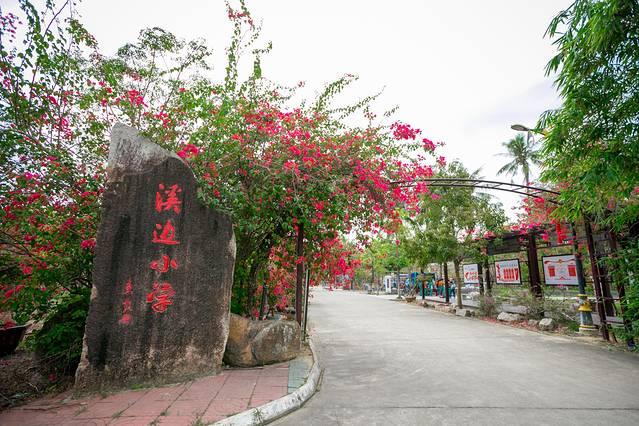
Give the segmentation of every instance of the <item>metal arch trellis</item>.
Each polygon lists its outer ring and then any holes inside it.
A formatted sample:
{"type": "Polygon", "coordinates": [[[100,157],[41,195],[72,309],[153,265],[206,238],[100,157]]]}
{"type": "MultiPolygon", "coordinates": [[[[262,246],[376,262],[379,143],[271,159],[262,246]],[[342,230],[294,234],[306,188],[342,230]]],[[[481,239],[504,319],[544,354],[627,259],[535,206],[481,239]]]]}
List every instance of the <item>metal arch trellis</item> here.
{"type": "MultiPolygon", "coordinates": [[[[561,193],[549,189],[526,185],[504,182],[480,179],[460,178],[427,178],[413,181],[399,181],[391,182],[391,185],[396,185],[399,187],[411,187],[420,182],[426,183],[431,187],[453,187],[468,188],[488,190],[495,190],[519,194],[528,197],[541,197],[546,201],[556,205],[562,204],[556,198],[561,193]]],[[[598,273],[593,265],[596,264],[594,253],[595,250],[593,241],[587,241],[593,275],[593,279],[595,282],[595,299],[597,302],[597,310],[600,318],[601,324],[602,335],[605,340],[610,340],[608,329],[608,323],[603,305],[604,297],[603,292],[604,288],[598,277],[598,273]]],[[[529,234],[529,238],[531,238],[535,247],[534,259],[537,259],[535,239],[533,234],[529,234]]],[[[588,219],[584,218],[584,223],[587,229],[591,226],[588,219]]],[[[629,338],[628,343],[629,347],[634,347],[634,341],[629,338]]],[[[630,328],[624,320],[624,324],[627,330],[630,328]]],[[[585,293],[585,289],[580,288],[580,293],[585,293]]],[[[540,281],[538,276],[536,281],[540,281]]],[[[580,287],[585,284],[581,283],[580,287]]]]}
{"type": "Polygon", "coordinates": [[[504,191],[518,194],[526,196],[539,197],[543,197],[545,200],[554,204],[560,204],[553,198],[561,194],[559,192],[544,188],[526,185],[504,182],[480,179],[458,178],[428,178],[414,181],[398,181],[391,183],[400,187],[409,187],[413,186],[418,182],[423,182],[432,187],[456,187],[504,191]]]}

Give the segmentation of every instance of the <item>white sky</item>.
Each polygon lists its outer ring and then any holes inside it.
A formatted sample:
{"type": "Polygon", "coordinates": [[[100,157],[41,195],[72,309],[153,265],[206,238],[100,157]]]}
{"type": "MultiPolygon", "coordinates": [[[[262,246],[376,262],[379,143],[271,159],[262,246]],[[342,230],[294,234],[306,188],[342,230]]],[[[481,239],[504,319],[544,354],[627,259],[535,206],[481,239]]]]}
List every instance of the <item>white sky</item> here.
{"type": "MultiPolygon", "coordinates": [[[[345,73],[357,74],[360,78],[351,92],[355,98],[386,88],[378,112],[396,105],[401,106],[395,117],[422,129],[425,137],[447,143],[442,152],[449,159],[458,158],[470,169],[482,168],[484,178],[497,178],[496,173],[505,160],[493,154],[502,152],[501,143],[517,135],[509,126],[517,122],[533,127],[540,113],[559,104],[550,78],[544,77],[544,68],[554,51],[549,39],[542,38],[550,19],[570,4],[572,0],[471,0],[459,1],[427,0],[421,1],[307,0],[246,0],[255,20],[263,23],[262,39],[273,41],[273,52],[263,60],[264,76],[279,83],[294,84],[302,79],[314,94],[326,83],[345,73]]],[[[146,27],[159,26],[183,38],[203,37],[214,50],[214,63],[220,73],[224,65],[224,51],[230,32],[223,1],[185,0],[178,1],[152,0],[84,0],[79,6],[84,24],[97,39],[104,53],[113,53],[119,46],[136,39],[139,30],[146,27]]],[[[517,197],[497,193],[508,210],[517,197]]]]}

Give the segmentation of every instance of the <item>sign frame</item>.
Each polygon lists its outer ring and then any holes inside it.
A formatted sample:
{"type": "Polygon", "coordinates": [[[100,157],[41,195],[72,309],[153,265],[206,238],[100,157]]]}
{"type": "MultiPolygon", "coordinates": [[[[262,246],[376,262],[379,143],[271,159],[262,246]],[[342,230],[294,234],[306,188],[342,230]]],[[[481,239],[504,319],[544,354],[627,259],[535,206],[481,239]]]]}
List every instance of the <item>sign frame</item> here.
{"type": "Polygon", "coordinates": [[[479,264],[477,263],[472,263],[470,264],[463,264],[462,267],[463,283],[466,284],[480,284],[479,271],[479,264]],[[475,272],[477,277],[476,280],[467,280],[466,275],[467,271],[467,267],[473,267],[474,265],[474,271],[469,271],[471,272],[475,272]]]}
{"type": "Polygon", "coordinates": [[[556,286],[579,286],[579,280],[577,275],[576,262],[576,256],[573,254],[561,254],[563,255],[558,255],[542,256],[542,269],[544,276],[544,281],[545,285],[556,286]],[[572,258],[567,260],[568,264],[566,267],[566,271],[568,275],[572,280],[570,281],[560,281],[559,279],[551,278],[555,274],[549,274],[550,270],[546,268],[546,260],[554,258],[572,258]],[[572,279],[573,276],[569,273],[571,272],[570,263],[574,264],[574,279],[572,279]]]}
{"type": "Polygon", "coordinates": [[[517,258],[512,259],[503,259],[494,261],[495,275],[495,283],[501,285],[522,285],[522,276],[520,260],[517,258]],[[518,273],[518,282],[507,282],[498,280],[497,269],[497,263],[504,263],[507,262],[516,262],[518,273]]]}

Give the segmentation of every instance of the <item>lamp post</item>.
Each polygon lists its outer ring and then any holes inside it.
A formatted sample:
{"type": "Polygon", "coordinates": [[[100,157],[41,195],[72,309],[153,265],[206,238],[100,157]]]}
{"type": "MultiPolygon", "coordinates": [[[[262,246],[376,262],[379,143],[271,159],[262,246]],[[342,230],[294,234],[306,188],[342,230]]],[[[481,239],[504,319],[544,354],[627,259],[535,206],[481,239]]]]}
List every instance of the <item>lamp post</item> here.
{"type": "Polygon", "coordinates": [[[532,139],[533,143],[535,142],[534,138],[533,133],[537,131],[521,124],[513,124],[510,128],[516,131],[523,131],[527,132],[527,143],[532,139]]]}
{"type": "MultiPolygon", "coordinates": [[[[579,250],[577,240],[577,236],[574,223],[571,224],[573,241],[573,252],[575,256],[579,293],[577,296],[579,300],[579,308],[578,308],[580,324],[579,328],[579,332],[583,334],[591,334],[596,331],[596,327],[593,325],[592,314],[592,309],[585,288],[585,278],[583,270],[583,266],[582,255],[579,250]]],[[[527,144],[532,138],[533,144],[535,141],[532,133],[542,133],[538,130],[530,128],[521,124],[513,124],[510,128],[516,131],[523,131],[527,132],[527,144]]]]}
{"type": "Polygon", "coordinates": [[[579,306],[578,310],[580,323],[579,328],[579,333],[584,334],[593,334],[597,332],[597,330],[593,323],[592,316],[592,309],[585,288],[585,278],[583,268],[582,256],[578,246],[576,228],[574,222],[571,225],[572,230],[573,248],[573,252],[575,255],[579,294],[577,295],[579,302],[579,306]]]}
{"type": "MultiPolygon", "coordinates": [[[[512,126],[511,124],[511,129],[517,131],[523,131],[527,132],[526,145],[528,146],[531,140],[534,145],[536,142],[534,138],[533,133],[539,133],[539,131],[528,127],[521,124],[513,124],[512,126]]],[[[525,182],[526,186],[530,185],[530,182],[525,182]]]]}

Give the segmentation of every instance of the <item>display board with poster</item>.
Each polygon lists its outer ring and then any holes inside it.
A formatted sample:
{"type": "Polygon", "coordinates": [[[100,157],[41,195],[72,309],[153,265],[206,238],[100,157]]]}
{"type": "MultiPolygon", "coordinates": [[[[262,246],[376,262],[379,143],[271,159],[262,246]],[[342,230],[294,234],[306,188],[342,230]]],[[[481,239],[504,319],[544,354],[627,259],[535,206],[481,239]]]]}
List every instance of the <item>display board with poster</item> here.
{"type": "Polygon", "coordinates": [[[463,279],[464,283],[469,284],[479,284],[479,268],[478,264],[463,264],[463,279]]]}
{"type": "Polygon", "coordinates": [[[578,285],[577,269],[576,264],[576,259],[573,254],[567,255],[545,256],[542,259],[545,281],[546,285],[578,285]]]}
{"type": "Polygon", "coordinates": [[[503,260],[495,261],[495,276],[497,284],[521,284],[521,273],[519,261],[518,259],[509,259],[507,260],[503,260]]]}

